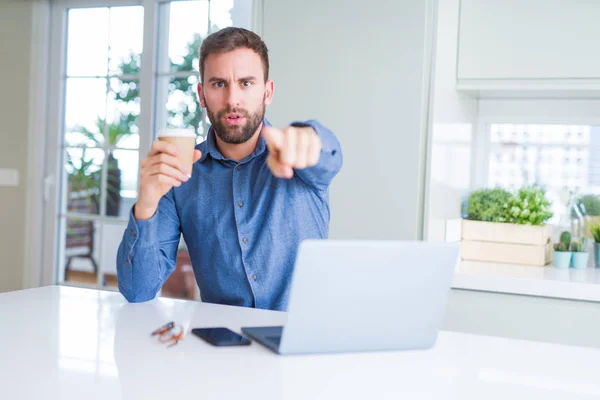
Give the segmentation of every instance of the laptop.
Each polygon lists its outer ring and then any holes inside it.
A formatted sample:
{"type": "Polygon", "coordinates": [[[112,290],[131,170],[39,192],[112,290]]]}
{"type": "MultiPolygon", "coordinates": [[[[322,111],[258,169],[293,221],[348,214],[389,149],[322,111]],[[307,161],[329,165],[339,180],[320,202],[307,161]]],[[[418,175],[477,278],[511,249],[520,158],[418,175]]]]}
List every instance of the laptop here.
{"type": "Polygon", "coordinates": [[[459,258],[459,244],[422,242],[306,240],[301,243],[295,265],[288,303],[287,322],[285,326],[258,327],[245,327],[241,329],[244,334],[279,354],[285,355],[428,349],[435,345],[445,311],[453,274],[459,258]]]}

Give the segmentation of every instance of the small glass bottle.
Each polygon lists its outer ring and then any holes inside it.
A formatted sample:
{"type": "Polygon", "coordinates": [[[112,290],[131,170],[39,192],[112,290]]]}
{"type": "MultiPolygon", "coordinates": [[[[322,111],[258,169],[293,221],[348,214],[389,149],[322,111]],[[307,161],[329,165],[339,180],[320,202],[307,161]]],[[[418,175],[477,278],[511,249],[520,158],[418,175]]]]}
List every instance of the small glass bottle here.
{"type": "MultiPolygon", "coordinates": [[[[592,218],[587,211],[583,202],[579,198],[577,203],[581,213],[583,217],[583,231],[582,236],[584,237],[584,241],[585,249],[588,254],[595,254],[594,249],[594,242],[593,237],[590,230],[590,225],[592,222],[592,218]]],[[[588,262],[588,267],[595,267],[595,257],[590,256],[588,262]]]]}
{"type": "Polygon", "coordinates": [[[578,200],[574,192],[571,191],[569,195],[569,199],[566,205],[565,210],[559,221],[559,226],[560,232],[558,232],[559,237],[562,232],[567,231],[571,234],[572,240],[583,238],[585,234],[585,218],[578,204],[578,200]]]}
{"type": "Polygon", "coordinates": [[[588,229],[589,225],[592,221],[591,217],[587,211],[583,202],[581,202],[578,198],[577,204],[583,218],[583,234],[588,238],[592,237],[590,236],[592,235],[588,233],[588,229]]]}

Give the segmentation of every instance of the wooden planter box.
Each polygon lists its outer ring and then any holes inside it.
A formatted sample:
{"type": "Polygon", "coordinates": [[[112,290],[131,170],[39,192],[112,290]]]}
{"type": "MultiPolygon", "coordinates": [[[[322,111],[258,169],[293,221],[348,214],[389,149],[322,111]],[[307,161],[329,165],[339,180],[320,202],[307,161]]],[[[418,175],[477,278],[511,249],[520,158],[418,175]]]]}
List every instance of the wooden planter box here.
{"type": "Polygon", "coordinates": [[[464,260],[543,266],[552,261],[552,225],[533,226],[502,223],[497,223],[463,220],[462,228],[461,257],[464,260]]]}

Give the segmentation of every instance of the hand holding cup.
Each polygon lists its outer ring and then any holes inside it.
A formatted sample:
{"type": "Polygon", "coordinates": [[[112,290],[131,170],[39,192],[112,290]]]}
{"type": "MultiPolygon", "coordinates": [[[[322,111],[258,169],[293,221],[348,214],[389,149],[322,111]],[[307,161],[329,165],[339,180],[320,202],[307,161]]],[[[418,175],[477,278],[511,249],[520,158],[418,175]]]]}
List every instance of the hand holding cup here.
{"type": "Polygon", "coordinates": [[[142,160],[138,197],[134,210],[135,220],[143,220],[151,218],[155,213],[161,198],[174,187],[179,187],[191,177],[193,164],[200,159],[201,155],[200,151],[195,149],[196,136],[193,130],[173,129],[159,131],[158,139],[152,145],[146,159],[142,160]]]}

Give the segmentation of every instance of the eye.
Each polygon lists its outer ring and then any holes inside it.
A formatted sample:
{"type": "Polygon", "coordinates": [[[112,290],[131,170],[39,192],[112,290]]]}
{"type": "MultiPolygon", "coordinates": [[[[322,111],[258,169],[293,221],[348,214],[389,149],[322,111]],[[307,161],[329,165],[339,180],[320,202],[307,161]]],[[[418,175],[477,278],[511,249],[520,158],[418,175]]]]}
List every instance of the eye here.
{"type": "Polygon", "coordinates": [[[245,81],[241,84],[245,87],[250,87],[252,84],[252,82],[250,81],[245,81]]]}
{"type": "Polygon", "coordinates": [[[214,87],[221,88],[225,86],[225,83],[223,82],[214,82],[213,85],[214,87]]]}

